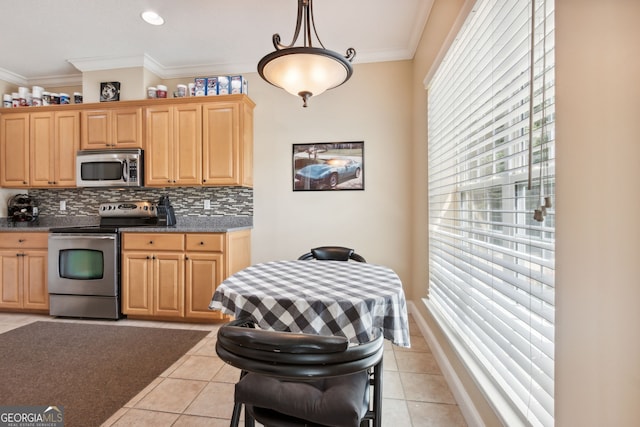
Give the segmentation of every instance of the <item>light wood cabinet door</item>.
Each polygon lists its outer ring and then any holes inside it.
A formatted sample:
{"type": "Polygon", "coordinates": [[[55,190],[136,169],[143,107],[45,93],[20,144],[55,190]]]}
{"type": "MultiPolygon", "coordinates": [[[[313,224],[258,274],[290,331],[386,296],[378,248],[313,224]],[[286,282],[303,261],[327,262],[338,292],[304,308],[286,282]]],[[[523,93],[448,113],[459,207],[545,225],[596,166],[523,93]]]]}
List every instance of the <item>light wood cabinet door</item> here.
{"type": "Polygon", "coordinates": [[[249,187],[253,185],[253,110],[243,103],[234,102],[203,104],[203,185],[237,185],[249,187]]]}
{"type": "Polygon", "coordinates": [[[142,108],[117,108],[119,109],[91,110],[82,112],[82,128],[81,149],[130,148],[143,148],[142,125],[142,108]]]}
{"type": "Polygon", "coordinates": [[[23,267],[23,308],[27,309],[42,310],[49,310],[49,299],[47,281],[47,274],[48,252],[45,250],[31,250],[22,255],[23,267]]]}
{"type": "Polygon", "coordinates": [[[16,251],[6,250],[0,251],[0,277],[1,283],[0,308],[18,309],[22,308],[22,270],[20,260],[16,251]]]}
{"type": "Polygon", "coordinates": [[[184,253],[158,252],[153,255],[154,285],[153,289],[154,309],[154,315],[165,317],[174,317],[179,318],[184,316],[185,278],[184,261],[185,257],[184,253]]]}
{"type": "Polygon", "coordinates": [[[76,153],[79,148],[79,112],[75,111],[67,112],[54,112],[32,113],[30,119],[30,152],[31,165],[30,187],[76,187],[75,167],[76,153]]]}
{"type": "Polygon", "coordinates": [[[207,309],[217,287],[224,278],[224,257],[222,253],[202,253],[188,252],[186,255],[186,310],[185,315],[189,318],[214,319],[223,319],[224,315],[219,311],[214,311],[207,309]]]}
{"type": "Polygon", "coordinates": [[[55,134],[54,169],[54,181],[56,187],[76,187],[76,156],[79,149],[80,133],[80,116],[78,111],[69,111],[67,112],[55,112],[55,134]]]}
{"type": "Polygon", "coordinates": [[[106,110],[98,110],[96,111],[83,111],[81,115],[82,124],[81,125],[82,132],[81,141],[81,149],[85,150],[90,149],[102,149],[110,147],[112,142],[112,128],[111,124],[110,111],[106,110]]]}
{"type": "Polygon", "coordinates": [[[142,115],[142,108],[127,108],[125,109],[115,109],[112,113],[112,132],[113,138],[112,142],[114,147],[121,148],[143,148],[142,115]]]}
{"type": "Polygon", "coordinates": [[[240,166],[241,154],[240,149],[239,114],[240,106],[236,103],[217,103],[203,105],[203,185],[241,185],[240,166]]]}
{"type": "Polygon", "coordinates": [[[30,116],[30,154],[31,164],[30,185],[37,186],[48,187],[54,185],[54,167],[55,135],[55,124],[54,113],[32,113],[30,116]]]}
{"type": "Polygon", "coordinates": [[[149,254],[137,252],[123,252],[122,257],[121,274],[122,286],[121,305],[123,314],[149,316],[153,314],[153,301],[152,297],[153,287],[153,265],[151,260],[149,254]]]}
{"type": "Polygon", "coordinates": [[[20,188],[29,186],[29,165],[30,157],[29,153],[30,141],[29,133],[30,126],[29,113],[17,113],[15,114],[0,114],[0,158],[1,162],[0,179],[0,186],[12,188],[20,188]]]}
{"type": "Polygon", "coordinates": [[[46,249],[40,250],[19,251],[15,250],[0,250],[0,286],[1,290],[0,303],[0,308],[20,309],[46,311],[49,309],[49,299],[47,283],[47,262],[48,258],[46,249]]]}
{"type": "Polygon", "coordinates": [[[145,185],[150,186],[173,186],[200,185],[202,178],[202,120],[201,106],[197,104],[186,104],[178,106],[150,107],[146,109],[145,185]]]}
{"type": "Polygon", "coordinates": [[[174,184],[183,186],[186,185],[201,185],[202,181],[202,109],[200,104],[188,104],[179,107],[175,107],[174,146],[175,171],[174,184]]]}
{"type": "Polygon", "coordinates": [[[251,230],[247,229],[234,232],[226,233],[227,244],[225,273],[227,277],[251,265],[251,230]]]}

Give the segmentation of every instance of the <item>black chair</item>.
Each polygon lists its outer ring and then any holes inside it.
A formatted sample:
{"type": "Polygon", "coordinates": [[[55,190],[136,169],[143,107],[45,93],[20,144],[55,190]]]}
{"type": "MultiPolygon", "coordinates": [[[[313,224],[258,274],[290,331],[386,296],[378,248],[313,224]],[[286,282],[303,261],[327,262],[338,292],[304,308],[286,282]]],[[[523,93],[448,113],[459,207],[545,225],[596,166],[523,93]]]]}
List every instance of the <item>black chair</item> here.
{"type": "Polygon", "coordinates": [[[235,387],[234,409],[230,427],[238,427],[242,405],[245,404],[245,427],[254,427],[257,421],[268,427],[274,426],[283,427],[303,426],[314,427],[348,427],[381,426],[383,336],[380,330],[370,342],[351,346],[345,337],[269,331],[257,329],[253,321],[240,319],[221,326],[217,335],[216,352],[223,361],[241,370],[240,379],[235,387]]]}
{"type": "Polygon", "coordinates": [[[365,258],[355,252],[354,249],[338,246],[322,246],[320,247],[314,248],[309,252],[299,257],[298,260],[310,260],[314,259],[319,260],[327,260],[348,261],[349,259],[360,262],[366,262],[365,258]]]}

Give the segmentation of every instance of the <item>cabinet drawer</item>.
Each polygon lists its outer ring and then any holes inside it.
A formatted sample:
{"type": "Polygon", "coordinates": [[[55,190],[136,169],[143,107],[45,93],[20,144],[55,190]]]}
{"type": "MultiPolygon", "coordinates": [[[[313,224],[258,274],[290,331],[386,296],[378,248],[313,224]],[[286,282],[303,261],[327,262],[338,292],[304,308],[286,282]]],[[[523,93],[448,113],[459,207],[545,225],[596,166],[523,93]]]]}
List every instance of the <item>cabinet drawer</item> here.
{"type": "Polygon", "coordinates": [[[184,250],[184,234],[178,233],[124,233],[123,237],[122,250],[184,250]]]}
{"type": "Polygon", "coordinates": [[[224,233],[204,233],[202,234],[186,234],[186,249],[190,251],[222,252],[224,249],[224,233]]]}
{"type": "Polygon", "coordinates": [[[47,248],[48,244],[48,233],[32,233],[10,232],[0,233],[0,248],[20,249],[21,248],[47,248]]]}

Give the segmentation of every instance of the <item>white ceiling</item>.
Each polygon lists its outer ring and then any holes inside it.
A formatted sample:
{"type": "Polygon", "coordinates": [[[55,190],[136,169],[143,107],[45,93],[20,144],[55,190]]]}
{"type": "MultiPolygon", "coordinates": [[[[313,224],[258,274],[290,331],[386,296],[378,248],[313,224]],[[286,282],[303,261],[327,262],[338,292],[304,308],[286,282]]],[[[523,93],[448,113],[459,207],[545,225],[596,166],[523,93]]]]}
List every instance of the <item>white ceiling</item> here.
{"type": "MultiPolygon", "coordinates": [[[[296,24],[297,0],[0,0],[3,20],[0,30],[0,79],[18,85],[73,85],[82,83],[81,71],[143,66],[165,79],[214,74],[238,74],[256,71],[259,59],[273,50],[272,35],[279,32],[283,45],[291,42],[296,24]],[[165,17],[165,24],[156,28],[146,23],[139,17],[144,10],[153,10],[165,17]]],[[[314,11],[317,32],[325,47],[343,54],[350,46],[358,51],[353,64],[362,63],[412,59],[434,0],[315,0],[314,11]]],[[[303,42],[299,37],[296,47],[303,42]]]]}

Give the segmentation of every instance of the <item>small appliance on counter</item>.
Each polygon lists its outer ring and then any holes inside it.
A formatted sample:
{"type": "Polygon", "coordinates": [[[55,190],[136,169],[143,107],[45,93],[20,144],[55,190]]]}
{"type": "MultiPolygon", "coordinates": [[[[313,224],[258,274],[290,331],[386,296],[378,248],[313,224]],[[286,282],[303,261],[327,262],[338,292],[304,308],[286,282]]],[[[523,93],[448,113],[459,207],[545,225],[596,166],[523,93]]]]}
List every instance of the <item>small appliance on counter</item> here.
{"type": "Polygon", "coordinates": [[[8,202],[8,220],[12,222],[33,222],[37,220],[39,213],[38,204],[34,198],[26,194],[19,194],[12,197],[8,202]]]}
{"type": "Polygon", "coordinates": [[[169,196],[165,195],[161,196],[157,204],[157,209],[158,221],[159,225],[172,226],[176,225],[176,219],[174,209],[169,200],[169,196]]]}

